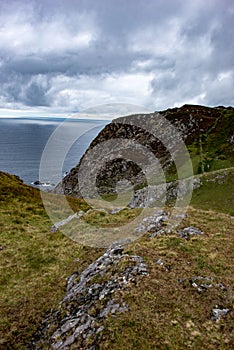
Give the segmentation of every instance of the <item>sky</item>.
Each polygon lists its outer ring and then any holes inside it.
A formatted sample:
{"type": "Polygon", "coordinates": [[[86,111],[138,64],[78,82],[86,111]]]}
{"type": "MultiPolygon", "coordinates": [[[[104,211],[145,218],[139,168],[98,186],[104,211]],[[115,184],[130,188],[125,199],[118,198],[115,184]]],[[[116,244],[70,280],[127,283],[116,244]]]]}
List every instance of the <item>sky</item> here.
{"type": "Polygon", "coordinates": [[[157,111],[182,105],[186,103],[214,106],[222,105],[227,106],[234,105],[234,0],[75,0],[32,0],[26,1],[0,0],[0,116],[45,115],[69,115],[90,109],[94,110],[98,105],[118,106],[125,105],[134,106],[139,106],[151,111],[157,111]]]}

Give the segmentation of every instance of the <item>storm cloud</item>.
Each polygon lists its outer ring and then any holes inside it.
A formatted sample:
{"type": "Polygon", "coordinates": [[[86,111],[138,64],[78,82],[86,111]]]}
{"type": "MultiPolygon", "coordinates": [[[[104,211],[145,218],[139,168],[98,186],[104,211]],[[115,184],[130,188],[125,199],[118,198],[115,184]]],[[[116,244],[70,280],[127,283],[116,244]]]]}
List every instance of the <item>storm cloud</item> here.
{"type": "Polygon", "coordinates": [[[112,103],[130,103],[144,106],[151,110],[157,110],[189,103],[197,103],[210,106],[219,105],[234,105],[234,34],[233,26],[234,20],[234,2],[230,0],[190,0],[186,1],[174,0],[115,0],[21,1],[10,1],[1,0],[0,8],[0,110],[26,110],[32,108],[49,113],[72,113],[101,104],[112,103]]]}

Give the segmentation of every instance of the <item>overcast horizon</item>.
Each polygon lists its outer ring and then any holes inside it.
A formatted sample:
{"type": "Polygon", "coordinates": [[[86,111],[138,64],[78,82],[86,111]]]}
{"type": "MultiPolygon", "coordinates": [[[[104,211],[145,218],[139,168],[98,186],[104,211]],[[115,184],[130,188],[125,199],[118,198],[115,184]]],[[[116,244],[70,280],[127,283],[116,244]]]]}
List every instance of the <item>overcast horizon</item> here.
{"type": "MultiPolygon", "coordinates": [[[[234,18],[234,1],[230,0],[187,1],[173,0],[127,0],[103,0],[33,1],[0,1],[0,116],[10,117],[15,116],[67,116],[100,105],[116,103],[117,110],[122,104],[138,106],[150,111],[157,111],[189,103],[211,106],[234,106],[234,32],[233,28],[234,18]]],[[[129,109],[123,108],[123,113],[129,109]]]]}

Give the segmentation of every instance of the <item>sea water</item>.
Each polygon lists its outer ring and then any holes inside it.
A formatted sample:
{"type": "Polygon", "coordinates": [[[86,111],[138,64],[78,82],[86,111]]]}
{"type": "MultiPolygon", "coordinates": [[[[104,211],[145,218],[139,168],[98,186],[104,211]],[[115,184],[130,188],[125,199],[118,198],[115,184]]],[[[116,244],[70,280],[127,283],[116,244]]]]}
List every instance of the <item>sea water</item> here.
{"type": "MultiPolygon", "coordinates": [[[[76,140],[66,155],[62,168],[63,173],[69,172],[79,161],[91,142],[105,125],[110,121],[96,120],[82,120],[66,119],[65,121],[60,118],[39,118],[0,118],[0,171],[2,171],[17,175],[27,184],[32,184],[39,180],[39,171],[42,153],[48,141],[58,127],[62,127],[58,141],[58,150],[64,148],[69,140],[69,134],[70,132],[74,140],[74,134],[76,140]],[[64,131],[64,140],[63,138],[64,131]]],[[[54,174],[54,179],[47,179],[48,183],[52,183],[58,181],[61,174],[54,174]]]]}

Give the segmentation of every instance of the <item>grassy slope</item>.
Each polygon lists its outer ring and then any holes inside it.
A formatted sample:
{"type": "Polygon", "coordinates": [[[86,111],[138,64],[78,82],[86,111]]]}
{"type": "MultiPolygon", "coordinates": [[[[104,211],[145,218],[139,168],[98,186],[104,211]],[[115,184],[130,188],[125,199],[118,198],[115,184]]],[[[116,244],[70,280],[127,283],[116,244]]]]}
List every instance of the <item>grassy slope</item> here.
{"type": "Polygon", "coordinates": [[[229,214],[234,216],[234,199],[233,195],[234,191],[234,168],[230,168],[228,169],[223,169],[219,171],[204,173],[201,177],[201,182],[202,184],[200,188],[194,190],[193,195],[191,202],[192,206],[206,210],[212,209],[218,212],[229,214]]]}
{"type": "MultiPolygon", "coordinates": [[[[234,131],[234,112],[233,108],[228,108],[224,109],[220,109],[220,116],[217,118],[213,118],[213,121],[208,127],[204,121],[212,119],[212,117],[207,116],[206,112],[201,109],[200,114],[194,115],[194,118],[203,118],[205,131],[194,132],[186,141],[186,145],[190,155],[193,167],[194,174],[199,174],[214,171],[231,167],[234,165],[234,161],[233,144],[229,141],[234,131]]],[[[165,112],[166,117],[173,120],[175,117],[179,116],[182,118],[188,118],[188,112],[183,110],[183,106],[179,112],[173,112],[173,109],[165,112]]],[[[167,182],[177,179],[177,170],[173,165],[166,173],[167,182]]],[[[186,171],[185,176],[186,178],[186,171]]]]}
{"type": "MultiPolygon", "coordinates": [[[[189,286],[185,288],[178,283],[178,278],[188,278],[195,275],[212,276],[229,287],[233,286],[233,218],[226,214],[218,213],[216,192],[218,187],[209,182],[205,190],[196,196],[196,191],[193,201],[197,208],[204,204],[204,196],[208,201],[204,209],[214,208],[217,212],[190,208],[188,219],[182,225],[193,225],[203,229],[206,234],[187,241],[180,239],[175,236],[163,236],[150,240],[144,237],[127,248],[131,251],[145,257],[151,274],[122,296],[131,305],[131,311],[116,318],[108,318],[100,349],[182,349],[186,346],[193,349],[204,348],[230,348],[231,336],[231,325],[233,321],[233,310],[224,320],[217,324],[210,320],[212,307],[216,305],[232,308],[233,297],[230,289],[225,293],[220,290],[199,294],[189,286]],[[154,262],[160,258],[171,267],[169,272],[154,262]]],[[[39,191],[23,184],[15,177],[0,172],[0,209],[1,245],[0,257],[1,275],[0,326],[1,338],[0,349],[25,349],[27,342],[49,309],[56,306],[63,295],[67,276],[74,271],[80,271],[101,252],[100,251],[80,246],[58,232],[53,234],[49,232],[51,223],[42,205],[39,191]]],[[[70,198],[73,207],[77,210],[81,207],[85,210],[84,203],[70,198]]],[[[111,225],[110,218],[98,217],[88,219],[98,222],[103,220],[111,225]]],[[[222,198],[225,200],[221,189],[219,205],[223,209],[222,198]]],[[[228,182],[225,186],[228,195],[228,182]]],[[[127,213],[122,219],[128,219],[127,213]]],[[[229,204],[225,207],[232,209],[229,204]]],[[[55,195],[51,195],[52,202],[55,195]]]]}
{"type": "Polygon", "coordinates": [[[234,320],[233,309],[233,251],[233,236],[234,220],[229,215],[221,214],[211,211],[203,211],[190,208],[188,217],[182,225],[194,225],[201,228],[205,232],[204,236],[195,237],[188,241],[182,239],[175,235],[163,236],[152,239],[145,237],[128,248],[130,252],[144,256],[149,268],[149,276],[141,279],[134,288],[128,291],[122,298],[130,305],[131,311],[121,315],[117,318],[109,318],[106,322],[106,326],[102,341],[101,349],[125,350],[144,349],[205,349],[230,349],[234,341],[233,324],[234,320]],[[187,282],[185,285],[178,282],[179,278],[190,278],[194,276],[205,276],[214,278],[215,283],[221,282],[230,289],[225,292],[217,288],[213,288],[200,293],[187,282]],[[216,305],[229,308],[233,311],[217,323],[211,320],[211,311],[216,305]],[[164,262],[163,267],[156,263],[159,258],[164,262]]]}
{"type": "MultiPolygon", "coordinates": [[[[28,341],[45,314],[50,308],[57,305],[64,293],[66,277],[75,270],[81,271],[96,255],[97,251],[80,246],[60,233],[50,233],[51,223],[43,207],[39,191],[23,184],[15,177],[0,172],[0,299],[0,349],[25,349],[28,341]]],[[[78,203],[75,208],[78,209],[78,203]]]]}
{"type": "Polygon", "coordinates": [[[192,143],[189,148],[194,168],[194,172],[198,173],[202,172],[202,167],[204,171],[214,171],[220,169],[231,167],[234,163],[233,146],[229,141],[233,128],[234,113],[233,109],[224,109],[221,114],[221,115],[213,124],[210,128],[201,134],[197,141],[192,143]]]}

